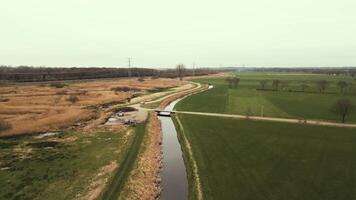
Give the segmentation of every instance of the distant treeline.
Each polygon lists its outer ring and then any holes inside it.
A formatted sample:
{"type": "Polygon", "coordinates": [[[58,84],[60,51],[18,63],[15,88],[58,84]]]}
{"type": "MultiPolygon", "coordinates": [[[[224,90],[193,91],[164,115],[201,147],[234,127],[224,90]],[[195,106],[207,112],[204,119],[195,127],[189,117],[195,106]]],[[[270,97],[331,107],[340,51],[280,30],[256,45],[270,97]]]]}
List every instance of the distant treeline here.
{"type": "Polygon", "coordinates": [[[285,72],[304,73],[322,74],[337,75],[349,75],[353,77],[355,77],[356,75],[356,67],[327,67],[323,68],[319,67],[321,68],[237,68],[241,71],[251,71],[270,72],[285,72]]]}
{"type": "MultiPolygon", "coordinates": [[[[90,79],[109,78],[132,77],[145,77],[149,76],[156,77],[160,77],[177,78],[177,71],[174,69],[168,69],[162,70],[143,68],[88,68],[58,68],[42,67],[20,66],[16,67],[6,66],[0,66],[0,80],[23,82],[47,81],[70,80],[90,79]]],[[[195,69],[197,70],[187,69],[185,71],[185,76],[196,75],[205,75],[220,72],[216,70],[202,69],[195,69]]]]}

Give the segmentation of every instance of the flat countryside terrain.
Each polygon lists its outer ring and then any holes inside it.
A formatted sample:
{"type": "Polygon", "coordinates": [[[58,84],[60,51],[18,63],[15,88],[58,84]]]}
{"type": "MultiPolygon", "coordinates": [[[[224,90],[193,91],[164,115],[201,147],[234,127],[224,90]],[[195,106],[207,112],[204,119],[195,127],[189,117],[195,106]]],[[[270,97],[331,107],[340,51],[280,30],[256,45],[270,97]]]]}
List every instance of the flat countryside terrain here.
{"type": "MultiPolygon", "coordinates": [[[[226,118],[178,114],[178,118],[183,126],[181,133],[188,139],[193,153],[193,158],[197,164],[200,181],[202,188],[203,199],[230,199],[259,200],[272,199],[277,200],[292,199],[319,200],[332,199],[347,200],[355,198],[355,169],[356,138],[355,129],[282,123],[231,119],[226,118]]],[[[195,184],[189,172],[190,188],[195,184]]],[[[190,199],[196,199],[196,191],[190,194],[190,199]]]]}
{"type": "MultiPolygon", "coordinates": [[[[340,117],[329,110],[337,100],[346,98],[356,104],[356,98],[355,87],[356,83],[355,79],[350,76],[322,75],[310,74],[273,73],[252,72],[232,73],[230,76],[237,76],[240,80],[239,84],[235,87],[230,87],[224,78],[198,79],[194,81],[202,83],[210,83],[215,86],[213,89],[191,96],[182,101],[177,104],[176,109],[184,111],[190,111],[220,113],[250,115],[276,117],[304,119],[315,119],[329,121],[340,121],[340,117]],[[320,93],[317,82],[323,80],[327,80],[326,90],[320,93]],[[346,81],[349,85],[342,93],[337,83],[341,81],[346,81]],[[272,84],[273,80],[279,80],[278,92],[272,84]],[[261,81],[266,81],[265,89],[261,90],[261,81]],[[306,85],[303,92],[302,85],[306,85]]],[[[356,122],[356,114],[352,113],[347,117],[346,122],[356,122]]]]}

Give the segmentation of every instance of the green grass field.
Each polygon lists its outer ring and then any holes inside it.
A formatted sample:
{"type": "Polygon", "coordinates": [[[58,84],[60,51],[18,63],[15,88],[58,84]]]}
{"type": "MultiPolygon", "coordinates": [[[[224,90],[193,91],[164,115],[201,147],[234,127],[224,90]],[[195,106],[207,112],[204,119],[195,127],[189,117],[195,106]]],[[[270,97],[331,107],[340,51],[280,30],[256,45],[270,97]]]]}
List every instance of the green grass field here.
{"type": "MultiPolygon", "coordinates": [[[[127,137],[125,133],[113,132],[99,132],[91,134],[86,134],[74,132],[67,132],[56,136],[40,139],[36,139],[32,136],[27,136],[12,138],[6,138],[0,139],[0,199],[6,200],[17,199],[51,199],[55,200],[64,199],[74,199],[78,193],[85,193],[91,183],[100,171],[101,168],[111,163],[112,161],[121,163],[131,143],[134,133],[127,137]]],[[[113,174],[109,174],[104,178],[110,178],[113,174]]]]}
{"type": "Polygon", "coordinates": [[[324,200],[329,199],[348,200],[356,198],[356,138],[355,129],[327,127],[323,126],[311,126],[295,124],[255,121],[179,114],[179,118],[183,125],[183,132],[191,144],[194,158],[197,162],[198,168],[203,190],[204,199],[224,199],[265,200],[269,199],[278,200],[292,199],[301,200],[324,200]]]}
{"type": "MultiPolygon", "coordinates": [[[[342,80],[356,84],[356,81],[350,77],[340,76],[317,75],[307,74],[286,74],[276,73],[272,74],[264,73],[236,73],[241,80],[237,88],[229,88],[224,78],[206,79],[195,80],[198,82],[205,83],[211,83],[215,86],[213,89],[191,96],[179,102],[176,106],[176,110],[207,112],[237,114],[242,114],[261,115],[262,111],[264,116],[292,118],[307,119],[318,119],[330,121],[340,121],[340,117],[330,111],[331,106],[340,98],[348,98],[356,104],[356,94],[341,94],[339,88],[336,83],[342,80]],[[272,80],[277,79],[284,81],[288,80],[288,86],[282,88],[278,91],[267,91],[255,90],[260,88],[260,80],[269,80],[266,89],[272,89],[272,80]],[[325,94],[319,94],[315,82],[320,80],[326,80],[330,82],[325,94]],[[301,84],[305,82],[309,86],[305,92],[295,92],[301,89],[301,84]]],[[[356,112],[353,112],[346,121],[352,122],[356,122],[356,112]]]]}
{"type": "Polygon", "coordinates": [[[135,162],[141,147],[146,131],[146,129],[147,121],[144,123],[136,125],[135,131],[135,135],[133,139],[132,143],[127,154],[126,154],[122,164],[116,172],[111,181],[106,188],[106,190],[104,191],[99,199],[106,200],[117,200],[121,193],[128,178],[130,173],[133,168],[135,162]]]}

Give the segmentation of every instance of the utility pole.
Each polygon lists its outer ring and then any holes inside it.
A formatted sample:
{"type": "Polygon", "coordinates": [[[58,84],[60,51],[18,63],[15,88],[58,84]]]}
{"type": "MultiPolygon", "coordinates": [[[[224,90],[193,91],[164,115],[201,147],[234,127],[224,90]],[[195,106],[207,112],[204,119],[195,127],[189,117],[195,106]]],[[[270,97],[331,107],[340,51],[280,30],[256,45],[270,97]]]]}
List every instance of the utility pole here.
{"type": "Polygon", "coordinates": [[[195,76],[195,62],[193,62],[193,76],[195,76]]]}
{"type": "Polygon", "coordinates": [[[133,59],[129,57],[128,60],[128,77],[131,78],[131,59],[133,59]]]}

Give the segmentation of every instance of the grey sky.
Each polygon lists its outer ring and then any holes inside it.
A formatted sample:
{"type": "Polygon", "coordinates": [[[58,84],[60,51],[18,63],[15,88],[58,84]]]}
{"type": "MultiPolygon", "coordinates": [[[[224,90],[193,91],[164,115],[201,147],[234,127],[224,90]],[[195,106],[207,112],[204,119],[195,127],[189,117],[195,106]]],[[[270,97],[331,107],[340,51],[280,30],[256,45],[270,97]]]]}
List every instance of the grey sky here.
{"type": "Polygon", "coordinates": [[[158,67],[170,67],[180,63],[190,66],[194,60],[200,66],[233,66],[245,64],[249,66],[335,66],[356,65],[356,0],[350,0],[194,0],[139,0],[1,0],[0,5],[1,9],[0,16],[0,64],[13,65],[82,66],[126,66],[128,56],[133,57],[133,64],[137,66],[158,67]]]}

